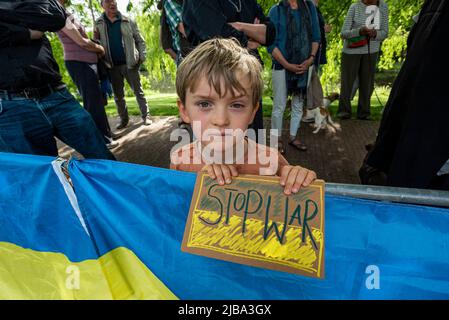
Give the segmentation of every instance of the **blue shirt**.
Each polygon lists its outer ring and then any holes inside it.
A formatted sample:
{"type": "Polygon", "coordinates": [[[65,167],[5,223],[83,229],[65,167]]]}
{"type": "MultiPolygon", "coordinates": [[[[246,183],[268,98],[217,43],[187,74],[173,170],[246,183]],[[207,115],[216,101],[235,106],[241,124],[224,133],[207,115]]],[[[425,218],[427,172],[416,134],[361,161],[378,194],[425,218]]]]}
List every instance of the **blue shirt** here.
{"type": "Polygon", "coordinates": [[[121,25],[121,21],[122,19],[119,13],[116,20],[112,23],[105,15],[105,20],[107,24],[107,28],[109,44],[109,48],[111,55],[112,61],[114,65],[122,65],[126,64],[126,57],[124,49],[122,40],[121,25]]]}
{"type": "MultiPolygon", "coordinates": [[[[272,54],[273,49],[278,48],[284,57],[286,57],[287,28],[287,19],[283,5],[277,4],[272,7],[269,12],[269,17],[276,29],[276,38],[273,44],[267,48],[268,52],[272,54]]],[[[309,1],[306,1],[310,10],[312,26],[312,42],[320,43],[321,39],[320,34],[319,24],[317,12],[315,5],[309,1]]],[[[295,18],[295,22],[300,26],[300,15],[298,10],[294,10],[293,14],[295,18]]],[[[274,58],[272,62],[277,63],[274,58]]]]}

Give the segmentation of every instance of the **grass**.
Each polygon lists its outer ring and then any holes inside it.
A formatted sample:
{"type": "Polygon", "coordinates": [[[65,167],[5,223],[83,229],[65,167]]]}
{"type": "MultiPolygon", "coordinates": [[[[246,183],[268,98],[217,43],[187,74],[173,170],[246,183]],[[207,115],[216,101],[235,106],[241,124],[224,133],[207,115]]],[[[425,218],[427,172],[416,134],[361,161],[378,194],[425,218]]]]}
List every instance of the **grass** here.
{"type": "MultiPolygon", "coordinates": [[[[176,94],[164,93],[156,93],[150,92],[146,96],[149,103],[150,111],[153,116],[174,116],[178,115],[178,110],[176,102],[176,94]]],[[[385,87],[376,87],[375,92],[372,96],[371,103],[371,111],[373,120],[380,120],[383,107],[387,102],[390,91],[389,87],[383,86],[385,87]]],[[[129,114],[137,116],[141,114],[140,113],[135,97],[127,97],[126,100],[129,114]]],[[[264,117],[270,117],[272,110],[272,99],[268,96],[264,96],[263,101],[264,117]]],[[[117,116],[117,111],[115,105],[114,100],[110,98],[106,111],[109,116],[117,116]]],[[[338,101],[336,101],[330,105],[331,114],[335,117],[338,107],[338,101]]],[[[358,98],[357,94],[352,103],[353,115],[357,114],[356,113],[358,98]]]]}

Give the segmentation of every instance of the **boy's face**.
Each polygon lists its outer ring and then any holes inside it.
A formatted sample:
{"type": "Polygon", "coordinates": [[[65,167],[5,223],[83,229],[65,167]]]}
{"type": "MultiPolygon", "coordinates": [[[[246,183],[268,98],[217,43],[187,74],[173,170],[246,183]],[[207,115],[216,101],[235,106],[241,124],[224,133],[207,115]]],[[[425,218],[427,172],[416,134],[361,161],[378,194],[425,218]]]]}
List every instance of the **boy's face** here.
{"type": "MultiPolygon", "coordinates": [[[[204,75],[199,81],[194,92],[187,90],[184,105],[181,101],[177,101],[181,117],[183,121],[192,125],[195,137],[205,146],[214,143],[214,150],[219,151],[223,151],[235,145],[238,139],[242,139],[235,136],[239,132],[246,132],[248,125],[252,123],[259,106],[252,101],[252,89],[248,77],[241,75],[237,75],[237,78],[247,94],[244,94],[234,91],[235,96],[228,90],[225,96],[220,97],[213,87],[210,86],[204,75]],[[232,141],[232,146],[229,145],[228,141],[232,141]],[[232,140],[229,135],[233,136],[232,140]]],[[[225,91],[222,79],[221,93],[225,91]]]]}

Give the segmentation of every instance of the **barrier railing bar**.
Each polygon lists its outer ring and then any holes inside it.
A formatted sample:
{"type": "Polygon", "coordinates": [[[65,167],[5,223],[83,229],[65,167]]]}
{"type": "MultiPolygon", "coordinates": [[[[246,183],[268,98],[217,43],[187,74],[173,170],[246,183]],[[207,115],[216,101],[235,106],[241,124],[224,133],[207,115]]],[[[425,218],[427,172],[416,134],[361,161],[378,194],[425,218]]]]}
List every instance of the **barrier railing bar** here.
{"type": "Polygon", "coordinates": [[[449,207],[449,191],[428,190],[390,187],[376,186],[361,185],[326,183],[326,192],[331,194],[371,200],[386,201],[422,205],[441,207],[449,207]]]}

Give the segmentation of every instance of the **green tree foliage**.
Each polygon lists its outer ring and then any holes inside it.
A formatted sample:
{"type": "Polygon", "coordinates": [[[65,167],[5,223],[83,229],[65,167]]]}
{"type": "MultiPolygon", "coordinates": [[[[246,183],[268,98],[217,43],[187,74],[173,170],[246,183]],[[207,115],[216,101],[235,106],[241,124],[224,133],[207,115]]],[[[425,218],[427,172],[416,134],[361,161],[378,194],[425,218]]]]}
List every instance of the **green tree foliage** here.
{"type": "Polygon", "coordinates": [[[160,44],[159,30],[160,12],[154,11],[149,14],[139,14],[136,19],[141,32],[145,39],[147,46],[147,59],[143,67],[148,71],[147,77],[151,86],[147,86],[151,89],[162,91],[167,87],[173,89],[173,84],[176,73],[176,67],[174,62],[171,57],[164,52],[160,44]]]}

